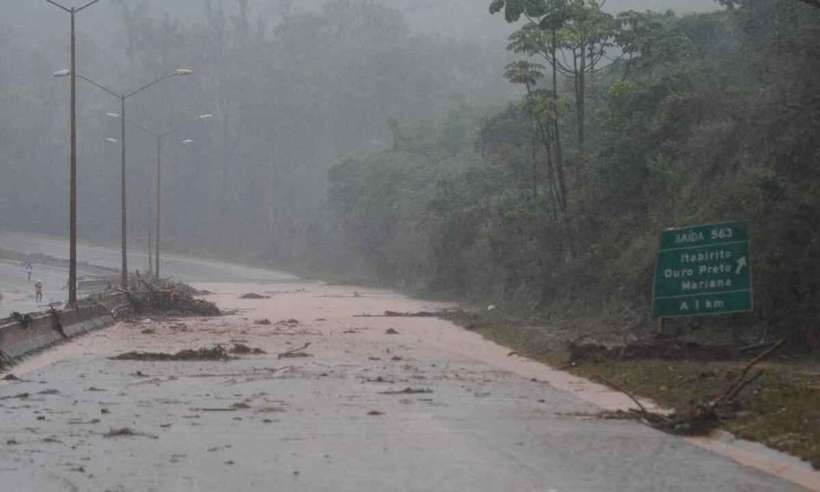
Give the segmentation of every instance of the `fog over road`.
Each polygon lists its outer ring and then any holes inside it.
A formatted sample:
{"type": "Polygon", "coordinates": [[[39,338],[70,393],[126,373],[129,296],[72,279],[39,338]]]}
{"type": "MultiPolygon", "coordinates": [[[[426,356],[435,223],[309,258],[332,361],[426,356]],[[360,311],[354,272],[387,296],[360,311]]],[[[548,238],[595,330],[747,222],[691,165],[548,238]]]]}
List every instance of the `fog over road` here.
{"type": "MultiPolygon", "coordinates": [[[[169,276],[182,282],[274,281],[294,279],[294,277],[285,273],[224,262],[212,261],[177,255],[167,255],[163,253],[161,265],[163,276],[169,276]]],[[[66,239],[40,235],[4,231],[0,231],[0,249],[12,250],[25,254],[41,253],[52,257],[64,259],[68,259],[68,243],[66,239]]],[[[121,253],[119,247],[108,247],[78,243],[78,261],[119,270],[121,263],[121,253]]],[[[145,271],[147,263],[147,256],[143,250],[132,245],[128,251],[129,269],[145,271]]]]}
{"type": "Polygon", "coordinates": [[[27,491],[101,490],[212,491],[300,490],[573,491],[621,490],[762,491],[803,490],[793,484],[751,468],[679,438],[662,434],[635,422],[592,418],[602,408],[589,401],[607,401],[617,407],[624,400],[585,392],[583,382],[534,362],[508,356],[506,350],[447,322],[432,318],[357,317],[361,314],[441,309],[447,305],[411,300],[391,292],[304,282],[270,280],[238,283],[198,283],[221,308],[237,311],[219,318],[123,322],[28,359],[13,370],[22,381],[0,383],[0,481],[4,490],[27,491]],[[241,343],[267,352],[224,362],[155,362],[110,360],[112,356],[134,350],[167,352],[241,343]],[[307,358],[280,358],[276,355],[308,343],[307,358]],[[270,299],[242,300],[238,296],[251,290],[270,299]],[[132,430],[136,435],[106,436],[113,428],[132,430]],[[266,317],[271,325],[254,323],[266,317]]]}
{"type": "MultiPolygon", "coordinates": [[[[25,271],[18,262],[0,260],[0,317],[4,317],[13,311],[26,312],[44,310],[49,303],[65,301],[66,294],[67,270],[59,267],[35,264],[31,283],[27,282],[25,271]],[[38,306],[34,301],[33,282],[39,280],[43,282],[45,298],[43,304],[38,306]]],[[[183,282],[232,281],[281,281],[295,279],[291,274],[227,263],[174,255],[163,255],[161,265],[163,274],[183,282]]],[[[10,250],[26,255],[41,254],[60,259],[68,259],[68,245],[67,240],[50,236],[4,231],[0,230],[0,249],[10,250]]],[[[79,276],[84,275],[83,263],[118,270],[121,264],[121,251],[117,248],[78,243],[79,276]]],[[[129,251],[129,269],[138,270],[146,271],[147,255],[133,246],[129,251]]]]}

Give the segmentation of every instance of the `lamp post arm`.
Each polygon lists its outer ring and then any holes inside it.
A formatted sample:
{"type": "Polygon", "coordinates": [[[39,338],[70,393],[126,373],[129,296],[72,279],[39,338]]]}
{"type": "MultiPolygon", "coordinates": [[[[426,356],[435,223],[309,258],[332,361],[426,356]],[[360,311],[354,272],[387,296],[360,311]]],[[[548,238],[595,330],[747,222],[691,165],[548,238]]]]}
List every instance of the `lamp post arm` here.
{"type": "Polygon", "coordinates": [[[76,76],[81,79],[90,84],[119,99],[122,98],[122,95],[117,93],[101,84],[83,75],[78,73],[76,76]]]}
{"type": "MultiPolygon", "coordinates": [[[[101,0],[91,0],[91,1],[81,6],[82,7],[75,8],[75,12],[78,12],[83,10],[93,5],[99,1],[101,0]]],[[[46,0],[48,1],[50,0],[46,0]]]]}
{"type": "Polygon", "coordinates": [[[126,94],[125,97],[129,98],[167,79],[178,76],[176,72],[169,74],[161,77],[132,91],[126,94]]]}
{"type": "Polygon", "coordinates": [[[65,11],[70,13],[71,11],[72,10],[52,0],[47,0],[45,1],[65,11]]]}

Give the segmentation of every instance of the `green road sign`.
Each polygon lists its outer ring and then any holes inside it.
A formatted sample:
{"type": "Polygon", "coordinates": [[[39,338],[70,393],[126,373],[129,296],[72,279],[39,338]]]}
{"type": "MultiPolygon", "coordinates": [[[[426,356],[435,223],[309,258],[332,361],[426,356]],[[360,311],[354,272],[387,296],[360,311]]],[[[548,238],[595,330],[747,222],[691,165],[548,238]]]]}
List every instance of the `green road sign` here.
{"type": "Polygon", "coordinates": [[[661,236],[660,247],[654,279],[653,296],[653,317],[668,317],[723,314],[751,310],[753,305],[748,233],[746,223],[726,223],[665,230],[661,236]]]}

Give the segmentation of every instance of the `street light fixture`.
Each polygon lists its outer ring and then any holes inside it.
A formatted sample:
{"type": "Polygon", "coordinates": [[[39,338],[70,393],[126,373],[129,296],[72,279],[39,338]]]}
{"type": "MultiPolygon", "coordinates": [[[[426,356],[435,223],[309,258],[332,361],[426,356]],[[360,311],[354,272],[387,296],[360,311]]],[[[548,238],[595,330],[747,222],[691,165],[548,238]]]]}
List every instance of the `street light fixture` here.
{"type": "Polygon", "coordinates": [[[194,71],[189,68],[177,68],[177,69],[129,92],[119,93],[71,69],[65,69],[54,73],[56,77],[72,76],[72,80],[79,78],[120,100],[121,110],[119,114],[112,112],[105,113],[109,117],[121,119],[121,224],[121,286],[124,290],[128,289],[127,235],[127,200],[126,177],[126,100],[164,80],[174,77],[191,75],[194,71]]]}
{"type": "Polygon", "coordinates": [[[76,49],[76,37],[75,20],[76,14],[96,4],[99,0],[92,0],[78,7],[66,7],[53,0],[45,0],[50,4],[70,14],[70,68],[66,75],[71,75],[70,88],[70,142],[69,159],[70,163],[69,220],[69,259],[68,306],[77,307],[77,139],[76,116],[76,78],[74,74],[77,62],[76,49]]]}

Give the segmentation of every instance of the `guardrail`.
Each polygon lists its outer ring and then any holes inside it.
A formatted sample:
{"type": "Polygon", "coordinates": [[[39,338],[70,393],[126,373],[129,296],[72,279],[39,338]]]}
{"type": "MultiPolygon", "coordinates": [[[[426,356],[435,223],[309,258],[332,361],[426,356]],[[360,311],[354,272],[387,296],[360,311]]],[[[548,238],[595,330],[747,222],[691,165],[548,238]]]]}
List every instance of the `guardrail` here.
{"type": "Polygon", "coordinates": [[[41,313],[34,313],[20,317],[19,319],[11,318],[0,319],[0,368],[24,356],[89,332],[110,326],[115,321],[110,307],[117,304],[120,296],[116,295],[107,296],[100,302],[84,302],[76,309],[57,310],[41,313]]]}

